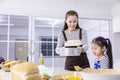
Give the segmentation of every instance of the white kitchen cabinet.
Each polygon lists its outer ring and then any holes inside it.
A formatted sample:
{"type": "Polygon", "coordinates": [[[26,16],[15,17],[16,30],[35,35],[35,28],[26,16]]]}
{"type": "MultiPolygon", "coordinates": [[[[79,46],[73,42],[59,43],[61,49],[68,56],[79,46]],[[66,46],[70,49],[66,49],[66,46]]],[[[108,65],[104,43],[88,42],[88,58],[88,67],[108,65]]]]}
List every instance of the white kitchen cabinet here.
{"type": "Polygon", "coordinates": [[[113,34],[113,45],[114,43],[113,48],[113,54],[114,64],[114,68],[120,68],[119,63],[120,65],[120,32],[117,32],[113,34]]]}

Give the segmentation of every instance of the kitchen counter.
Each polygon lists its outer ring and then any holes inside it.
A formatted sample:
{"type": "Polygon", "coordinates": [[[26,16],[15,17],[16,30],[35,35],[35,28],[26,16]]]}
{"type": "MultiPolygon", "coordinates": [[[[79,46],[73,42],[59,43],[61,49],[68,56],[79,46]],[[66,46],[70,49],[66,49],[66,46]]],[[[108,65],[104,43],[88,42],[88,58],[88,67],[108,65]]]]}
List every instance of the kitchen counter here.
{"type": "MultiPolygon", "coordinates": [[[[54,68],[51,67],[39,66],[38,67],[40,71],[40,74],[47,73],[52,76],[54,71],[54,69],[54,68]]],[[[11,72],[5,72],[4,70],[0,69],[0,80],[11,80],[11,72]]],[[[57,71],[55,70],[57,72],[59,72],[65,70],[61,68],[57,68],[57,71]]]]}
{"type": "Polygon", "coordinates": [[[0,69],[0,80],[11,80],[11,73],[9,72],[5,72],[4,70],[0,69]]]}
{"type": "MultiPolygon", "coordinates": [[[[53,76],[55,72],[57,74],[62,73],[63,75],[64,76],[70,75],[68,76],[72,75],[76,75],[77,74],[73,74],[73,72],[73,71],[64,70],[64,68],[58,68],[48,67],[42,66],[38,66],[38,67],[40,71],[41,76],[43,73],[47,73],[51,76],[53,76]],[[68,73],[66,75],[66,72],[70,72],[68,73]],[[63,73],[64,73],[65,74],[63,74],[63,73]],[[72,72],[72,73],[71,73],[71,72],[72,72]]],[[[11,72],[5,72],[4,70],[0,69],[0,80],[11,80],[11,72]]]]}

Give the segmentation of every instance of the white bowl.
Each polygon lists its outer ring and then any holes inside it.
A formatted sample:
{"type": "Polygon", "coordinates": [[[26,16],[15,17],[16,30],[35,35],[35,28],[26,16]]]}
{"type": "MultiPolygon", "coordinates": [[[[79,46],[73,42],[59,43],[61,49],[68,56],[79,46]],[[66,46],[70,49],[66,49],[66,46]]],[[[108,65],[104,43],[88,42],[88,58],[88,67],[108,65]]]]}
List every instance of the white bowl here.
{"type": "Polygon", "coordinates": [[[102,69],[98,70],[88,70],[80,72],[80,74],[83,79],[84,80],[120,80],[120,69],[102,69]]]}

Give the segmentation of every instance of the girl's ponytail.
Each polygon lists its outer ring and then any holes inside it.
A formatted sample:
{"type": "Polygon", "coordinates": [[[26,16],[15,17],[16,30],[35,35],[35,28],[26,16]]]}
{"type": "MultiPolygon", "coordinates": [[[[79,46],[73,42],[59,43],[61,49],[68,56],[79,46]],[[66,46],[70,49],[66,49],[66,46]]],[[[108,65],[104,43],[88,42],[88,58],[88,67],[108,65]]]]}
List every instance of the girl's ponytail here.
{"type": "Polygon", "coordinates": [[[109,68],[113,68],[113,60],[112,51],[112,47],[109,39],[108,38],[106,39],[108,46],[107,44],[107,49],[106,53],[107,53],[109,60],[109,68]]]}

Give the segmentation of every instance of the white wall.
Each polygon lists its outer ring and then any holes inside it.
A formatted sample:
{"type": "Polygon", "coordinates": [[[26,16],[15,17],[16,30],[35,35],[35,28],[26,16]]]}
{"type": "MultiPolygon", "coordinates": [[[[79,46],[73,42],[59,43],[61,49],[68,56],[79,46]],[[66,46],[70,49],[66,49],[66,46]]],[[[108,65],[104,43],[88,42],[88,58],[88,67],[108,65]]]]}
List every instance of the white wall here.
{"type": "Polygon", "coordinates": [[[116,32],[118,33],[114,33],[113,37],[114,41],[113,40],[114,45],[114,49],[113,47],[114,53],[114,68],[120,68],[120,32],[116,32]]]}
{"type": "Polygon", "coordinates": [[[4,13],[17,14],[27,14],[25,15],[31,14],[40,15],[42,17],[51,17],[60,18],[64,18],[64,16],[66,12],[67,11],[71,9],[72,9],[76,10],[79,14],[80,17],[89,18],[101,18],[106,19],[111,18],[110,9],[110,7],[106,5],[95,4],[89,3],[80,3],[79,0],[58,0],[60,1],[52,0],[0,0],[0,13],[4,13]]]}
{"type": "Polygon", "coordinates": [[[119,68],[118,67],[120,68],[120,65],[119,67],[120,63],[120,58],[119,60],[120,56],[120,8],[119,10],[120,6],[120,0],[119,2],[111,6],[111,11],[113,18],[113,26],[112,24],[113,28],[113,49],[114,63],[114,67],[117,68],[115,67],[119,68]],[[119,63],[119,64],[118,64],[118,63],[119,63]]]}
{"type": "Polygon", "coordinates": [[[120,8],[119,10],[120,6],[120,1],[112,6],[111,7],[111,11],[113,18],[113,32],[115,33],[116,32],[120,32],[120,8]]]}
{"type": "Polygon", "coordinates": [[[115,18],[120,16],[120,1],[115,4],[111,6],[111,13],[114,19],[115,18]]]}
{"type": "Polygon", "coordinates": [[[115,46],[114,47],[114,51],[116,55],[114,57],[117,59],[120,59],[120,32],[116,33],[115,32],[113,39],[114,37],[114,42],[115,46]],[[116,54],[116,53],[117,53],[118,54],[116,54]]]}

